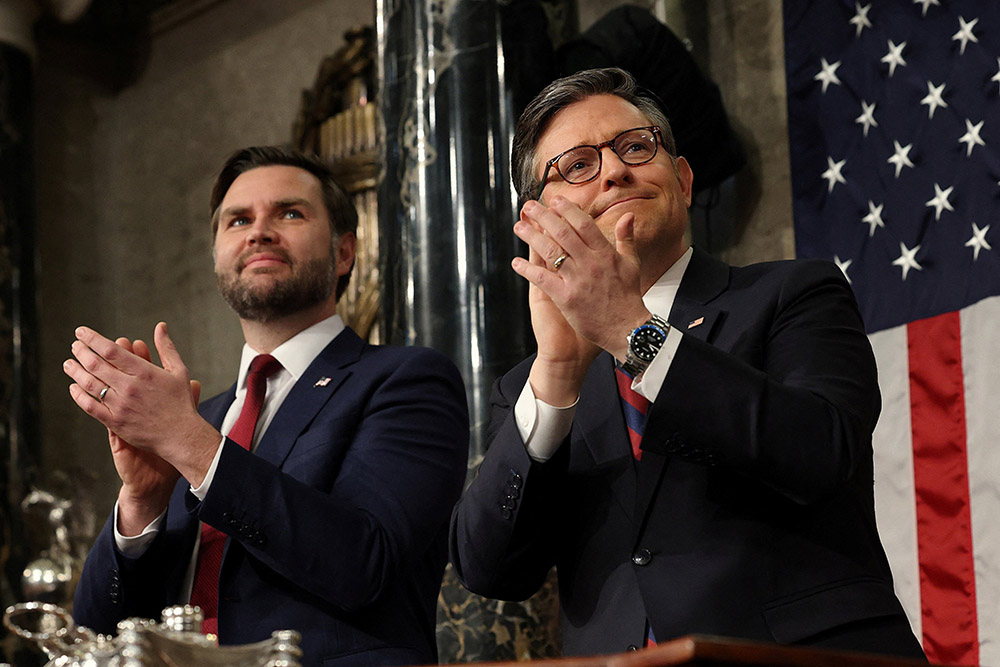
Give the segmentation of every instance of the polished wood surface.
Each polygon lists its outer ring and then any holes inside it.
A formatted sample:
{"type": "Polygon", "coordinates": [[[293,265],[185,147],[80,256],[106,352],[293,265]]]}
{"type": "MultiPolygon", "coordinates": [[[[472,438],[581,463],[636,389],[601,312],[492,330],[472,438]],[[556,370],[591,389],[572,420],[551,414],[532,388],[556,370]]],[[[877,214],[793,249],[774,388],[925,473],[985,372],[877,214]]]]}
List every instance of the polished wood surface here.
{"type": "MultiPolygon", "coordinates": [[[[915,660],[873,654],[787,646],[708,636],[692,635],[664,642],[655,647],[633,652],[600,656],[563,658],[536,661],[532,664],[556,667],[659,667],[682,666],[716,667],[750,665],[757,666],[792,667],[926,667],[927,663],[915,660]]],[[[477,663],[487,667],[513,667],[525,663],[513,662],[477,663]]]]}

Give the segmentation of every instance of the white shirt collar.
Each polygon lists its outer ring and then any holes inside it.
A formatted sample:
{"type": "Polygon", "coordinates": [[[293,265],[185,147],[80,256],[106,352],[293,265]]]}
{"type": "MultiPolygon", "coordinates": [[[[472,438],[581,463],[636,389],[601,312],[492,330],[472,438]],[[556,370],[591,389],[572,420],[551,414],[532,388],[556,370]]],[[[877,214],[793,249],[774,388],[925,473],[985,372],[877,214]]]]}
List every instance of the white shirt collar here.
{"type": "MultiPolygon", "coordinates": [[[[271,353],[281,364],[284,372],[289,373],[293,381],[297,381],[316,357],[331,341],[346,328],[339,314],[333,315],[303,330],[277,347],[271,353]]],[[[246,376],[251,362],[260,353],[252,349],[248,344],[244,344],[242,352],[237,385],[237,393],[245,391],[246,376]]]]}
{"type": "Polygon", "coordinates": [[[671,265],[664,273],[647,291],[643,296],[643,301],[649,311],[667,319],[681,281],[693,255],[693,247],[689,247],[682,256],[671,265]]]}

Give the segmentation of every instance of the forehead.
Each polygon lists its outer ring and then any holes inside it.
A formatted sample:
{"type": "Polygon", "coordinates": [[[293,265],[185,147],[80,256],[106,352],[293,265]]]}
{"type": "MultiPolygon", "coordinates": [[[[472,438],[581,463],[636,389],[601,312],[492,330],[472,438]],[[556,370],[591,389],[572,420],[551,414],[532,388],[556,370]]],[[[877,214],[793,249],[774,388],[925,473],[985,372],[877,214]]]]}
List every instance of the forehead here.
{"type": "Polygon", "coordinates": [[[597,144],[612,138],[620,132],[637,127],[650,125],[650,120],[636,107],[619,96],[602,94],[589,97],[565,107],[553,116],[540,138],[535,152],[541,163],[568,149],[581,144],[597,144]]]}
{"type": "Polygon", "coordinates": [[[300,198],[319,203],[322,199],[321,186],[319,180],[311,173],[298,167],[283,165],[270,165],[252,169],[239,175],[230,186],[221,203],[221,209],[237,206],[248,206],[258,203],[265,203],[288,198],[300,198]]]}

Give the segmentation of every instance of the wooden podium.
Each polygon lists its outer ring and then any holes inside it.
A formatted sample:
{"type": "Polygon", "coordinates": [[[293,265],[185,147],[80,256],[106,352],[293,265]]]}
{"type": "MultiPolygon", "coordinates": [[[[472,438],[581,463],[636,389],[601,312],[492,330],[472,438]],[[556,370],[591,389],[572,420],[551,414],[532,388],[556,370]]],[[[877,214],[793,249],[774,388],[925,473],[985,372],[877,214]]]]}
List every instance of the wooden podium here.
{"type": "MultiPolygon", "coordinates": [[[[699,635],[691,635],[661,643],[655,647],[638,651],[602,656],[563,658],[535,661],[530,664],[548,667],[660,667],[684,666],[699,667],[727,667],[750,666],[793,667],[927,667],[927,662],[873,654],[779,645],[699,635]]],[[[491,667],[524,667],[524,662],[494,662],[476,664],[491,667]]]]}

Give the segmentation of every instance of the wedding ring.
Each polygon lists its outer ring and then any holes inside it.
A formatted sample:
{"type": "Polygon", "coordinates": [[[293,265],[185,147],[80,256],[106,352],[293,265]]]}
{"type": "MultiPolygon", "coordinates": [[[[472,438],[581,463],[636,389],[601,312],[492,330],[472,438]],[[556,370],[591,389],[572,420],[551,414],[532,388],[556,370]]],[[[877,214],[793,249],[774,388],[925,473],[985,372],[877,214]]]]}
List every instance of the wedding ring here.
{"type": "Polygon", "coordinates": [[[566,253],[564,253],[559,256],[553,261],[553,269],[557,272],[568,257],[566,253]]]}
{"type": "Polygon", "coordinates": [[[105,397],[108,392],[110,388],[107,384],[100,392],[98,397],[101,402],[103,402],[105,397]]]}

